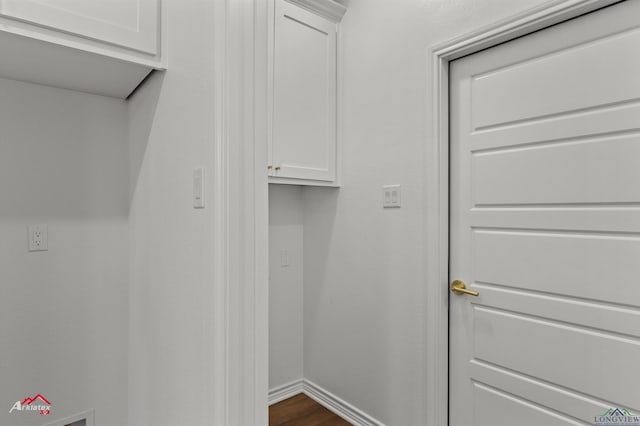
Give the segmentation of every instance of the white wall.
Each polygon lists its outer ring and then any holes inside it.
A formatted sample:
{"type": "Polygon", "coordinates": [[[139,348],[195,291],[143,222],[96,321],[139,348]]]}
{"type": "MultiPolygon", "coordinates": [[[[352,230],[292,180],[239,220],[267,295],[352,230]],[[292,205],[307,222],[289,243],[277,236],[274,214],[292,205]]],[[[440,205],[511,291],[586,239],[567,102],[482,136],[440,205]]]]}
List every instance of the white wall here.
{"type": "Polygon", "coordinates": [[[215,363],[210,332],[214,302],[211,297],[214,280],[213,192],[215,132],[214,127],[214,101],[222,93],[214,93],[214,2],[194,1],[167,1],[169,70],[152,75],[129,101],[131,185],[130,235],[131,263],[130,397],[129,424],[138,426],[191,425],[209,424],[214,412],[213,389],[225,381],[225,376],[211,378],[211,366],[215,363]],[[193,169],[198,166],[206,166],[208,207],[197,210],[192,207],[193,169]]]}
{"type": "Polygon", "coordinates": [[[308,189],[304,191],[305,212],[304,223],[304,376],[388,425],[424,425],[425,389],[425,297],[424,266],[426,257],[423,230],[427,215],[435,213],[424,205],[425,171],[425,141],[430,133],[430,72],[427,49],[433,45],[539,4],[543,0],[402,0],[352,0],[342,24],[341,52],[344,104],[342,119],[343,135],[343,187],[339,190],[308,189]],[[402,184],[402,209],[384,211],[381,207],[381,188],[382,184],[402,184]]]}
{"type": "Polygon", "coordinates": [[[269,185],[269,265],[270,269],[269,290],[269,388],[272,389],[302,379],[303,369],[303,219],[302,190],[301,186],[283,185],[269,185]],[[288,258],[288,266],[282,266],[283,250],[288,258]]]}
{"type": "Polygon", "coordinates": [[[60,89],[0,79],[0,425],[39,425],[92,408],[96,408],[96,424],[101,426],[126,425],[127,405],[128,256],[127,245],[128,187],[126,113],[125,101],[60,89]],[[41,392],[52,404],[52,414],[46,418],[37,414],[7,413],[14,402],[41,392]],[[49,252],[27,253],[27,224],[47,223],[49,232],[49,252]]]}

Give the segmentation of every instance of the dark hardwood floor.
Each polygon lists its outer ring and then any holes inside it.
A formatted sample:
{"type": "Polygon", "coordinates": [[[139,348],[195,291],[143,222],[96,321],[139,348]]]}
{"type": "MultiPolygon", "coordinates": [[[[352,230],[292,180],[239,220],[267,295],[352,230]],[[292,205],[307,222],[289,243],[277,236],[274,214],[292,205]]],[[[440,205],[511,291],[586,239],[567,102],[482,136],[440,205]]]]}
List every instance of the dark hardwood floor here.
{"type": "Polygon", "coordinates": [[[350,426],[352,425],[302,393],[295,396],[273,405],[269,409],[269,426],[350,426]]]}

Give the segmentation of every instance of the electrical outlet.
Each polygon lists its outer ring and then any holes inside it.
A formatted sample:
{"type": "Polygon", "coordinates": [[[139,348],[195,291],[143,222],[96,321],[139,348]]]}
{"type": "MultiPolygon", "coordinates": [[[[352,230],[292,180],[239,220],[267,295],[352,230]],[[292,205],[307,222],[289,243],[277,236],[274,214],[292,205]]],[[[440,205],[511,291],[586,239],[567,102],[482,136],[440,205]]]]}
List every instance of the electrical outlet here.
{"type": "Polygon", "coordinates": [[[32,225],[28,226],[29,248],[29,252],[44,251],[48,251],[48,229],[47,225],[41,224],[39,225],[32,225]]]}

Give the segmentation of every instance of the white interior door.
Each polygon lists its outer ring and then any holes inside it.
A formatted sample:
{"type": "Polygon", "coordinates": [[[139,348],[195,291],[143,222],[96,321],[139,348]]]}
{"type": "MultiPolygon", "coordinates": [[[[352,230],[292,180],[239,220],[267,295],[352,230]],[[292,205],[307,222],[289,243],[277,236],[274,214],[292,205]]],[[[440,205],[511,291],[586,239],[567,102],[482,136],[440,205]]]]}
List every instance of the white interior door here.
{"type": "Polygon", "coordinates": [[[640,413],[640,1],[626,1],[450,63],[451,138],[450,279],[463,281],[480,296],[450,294],[450,425],[532,426],[589,425],[612,418],[610,408],[640,413]]]}

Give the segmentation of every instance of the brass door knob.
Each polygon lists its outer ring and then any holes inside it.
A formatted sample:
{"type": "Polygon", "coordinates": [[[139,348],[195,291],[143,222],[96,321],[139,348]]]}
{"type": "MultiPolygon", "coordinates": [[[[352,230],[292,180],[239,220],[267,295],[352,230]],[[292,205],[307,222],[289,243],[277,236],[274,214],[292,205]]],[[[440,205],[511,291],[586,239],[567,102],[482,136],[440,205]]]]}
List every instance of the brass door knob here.
{"type": "Polygon", "coordinates": [[[459,280],[456,280],[452,282],[451,287],[451,291],[457,295],[464,295],[479,296],[479,292],[467,289],[465,284],[464,282],[459,280]]]}
{"type": "Polygon", "coordinates": [[[275,169],[277,171],[278,171],[282,168],[280,166],[276,166],[275,169]]]}

